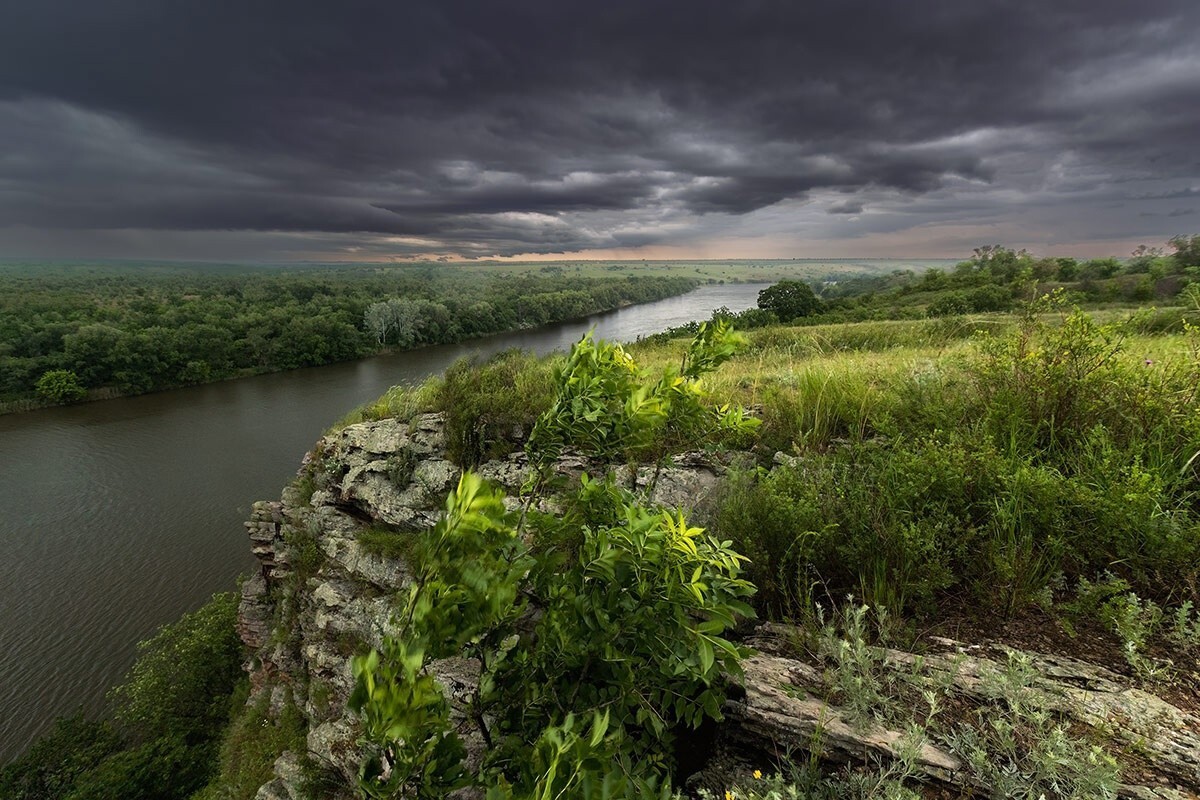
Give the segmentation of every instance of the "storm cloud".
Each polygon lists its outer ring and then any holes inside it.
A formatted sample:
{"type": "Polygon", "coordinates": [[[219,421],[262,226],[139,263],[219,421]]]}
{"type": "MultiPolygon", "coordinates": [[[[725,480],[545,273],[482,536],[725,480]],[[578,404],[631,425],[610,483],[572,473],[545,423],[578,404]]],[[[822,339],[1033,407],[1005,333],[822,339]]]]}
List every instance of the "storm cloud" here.
{"type": "Polygon", "coordinates": [[[0,27],[0,255],[139,255],[228,258],[495,256],[547,253],[633,252],[642,247],[695,255],[946,254],[984,242],[1118,249],[1139,238],[1157,244],[1187,223],[1200,181],[1200,8],[1192,0],[1063,2],[611,2],[218,2],[193,0],[9,0],[0,27]]]}

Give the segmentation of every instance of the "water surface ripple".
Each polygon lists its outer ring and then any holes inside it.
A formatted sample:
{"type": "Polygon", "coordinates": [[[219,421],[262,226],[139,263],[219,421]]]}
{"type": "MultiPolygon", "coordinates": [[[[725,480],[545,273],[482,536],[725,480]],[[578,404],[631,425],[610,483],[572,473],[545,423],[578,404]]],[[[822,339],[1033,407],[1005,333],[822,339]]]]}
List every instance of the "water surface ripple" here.
{"type": "Polygon", "coordinates": [[[394,385],[421,381],[468,353],[490,354],[513,346],[541,353],[566,348],[592,326],[601,338],[628,341],[707,314],[722,304],[736,310],[753,306],[761,285],[706,286],[687,295],[546,328],[352,362],[104,402],[0,417],[0,764],[19,753],[59,715],[102,710],[105,690],[121,679],[135,657],[135,645],[158,627],[201,605],[213,592],[234,589],[236,577],[254,566],[242,525],[254,500],[277,497],[305,453],[333,421],[394,385]]]}

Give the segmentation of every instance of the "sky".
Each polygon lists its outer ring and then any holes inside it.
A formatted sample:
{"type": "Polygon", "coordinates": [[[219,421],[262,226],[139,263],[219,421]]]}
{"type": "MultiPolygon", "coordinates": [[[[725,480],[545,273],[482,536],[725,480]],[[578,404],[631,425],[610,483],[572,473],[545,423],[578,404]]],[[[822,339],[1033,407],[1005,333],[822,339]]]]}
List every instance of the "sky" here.
{"type": "Polygon", "coordinates": [[[5,0],[0,11],[0,257],[206,259],[225,261],[388,260],[415,258],[620,258],[965,257],[979,244],[1001,244],[1053,255],[1126,255],[1134,247],[1200,231],[1200,6],[1196,0],[736,0],[387,0],[5,0]]]}

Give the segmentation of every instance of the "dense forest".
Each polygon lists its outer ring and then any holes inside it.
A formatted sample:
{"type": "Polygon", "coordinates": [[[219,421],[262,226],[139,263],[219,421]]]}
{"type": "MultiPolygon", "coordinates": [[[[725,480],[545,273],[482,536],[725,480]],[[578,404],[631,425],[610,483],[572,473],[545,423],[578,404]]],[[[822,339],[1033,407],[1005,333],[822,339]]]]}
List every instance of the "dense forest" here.
{"type": "Polygon", "coordinates": [[[158,390],[238,376],[326,364],[360,357],[385,349],[454,342],[501,331],[528,328],[682,293],[696,286],[695,278],[565,277],[561,269],[482,272],[424,265],[282,268],[98,265],[62,266],[0,265],[0,413],[36,405],[158,390]]]}
{"type": "MultiPolygon", "coordinates": [[[[651,264],[639,273],[626,265],[498,265],[462,267],[431,264],[263,267],[212,265],[0,265],[0,413],[49,404],[133,394],[242,376],[350,360],[387,349],[455,342],[502,331],[533,327],[682,293],[705,281],[733,279],[730,264],[651,264]]],[[[736,322],[743,329],[800,318],[809,323],[931,317],[1009,309],[1032,294],[1062,290],[1078,304],[1143,303],[1174,298],[1200,279],[1200,236],[1178,236],[1162,248],[1142,246],[1127,260],[1042,257],[998,246],[983,246],[951,269],[896,269],[884,274],[846,272],[846,264],[807,286],[799,280],[786,284],[788,299],[742,315],[736,322]],[[808,296],[795,304],[798,285],[808,296]]],[[[794,264],[746,264],[755,280],[793,274],[794,264]]]]}

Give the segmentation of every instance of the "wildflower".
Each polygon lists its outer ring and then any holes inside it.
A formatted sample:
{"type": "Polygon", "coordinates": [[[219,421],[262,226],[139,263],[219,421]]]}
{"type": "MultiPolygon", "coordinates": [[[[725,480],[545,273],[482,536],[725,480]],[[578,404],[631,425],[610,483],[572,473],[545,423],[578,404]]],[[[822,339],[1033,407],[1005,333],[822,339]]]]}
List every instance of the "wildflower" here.
{"type": "Polygon", "coordinates": [[[732,791],[726,789],[724,800],[735,800],[735,797],[732,791]]]}
{"type": "Polygon", "coordinates": [[[754,770],[753,775],[754,779],[759,780],[763,779],[762,778],[762,774],[761,770],[754,770]]]}

